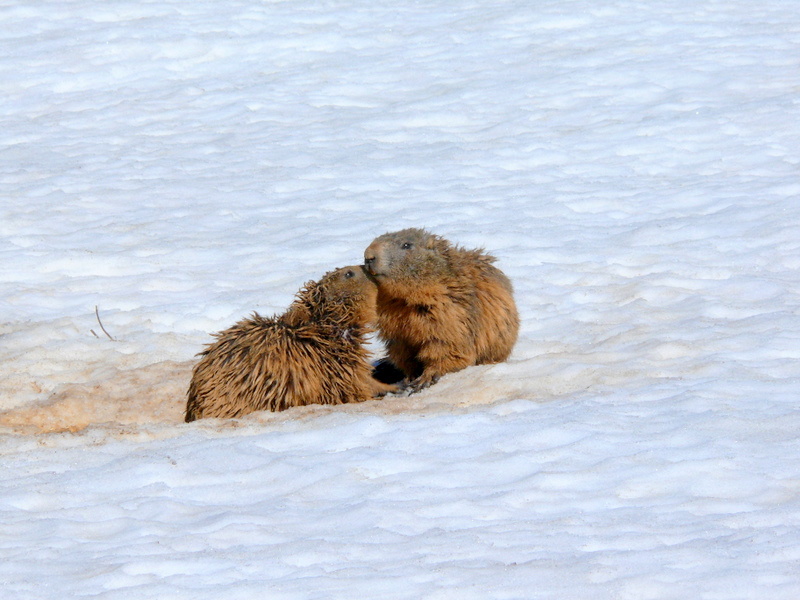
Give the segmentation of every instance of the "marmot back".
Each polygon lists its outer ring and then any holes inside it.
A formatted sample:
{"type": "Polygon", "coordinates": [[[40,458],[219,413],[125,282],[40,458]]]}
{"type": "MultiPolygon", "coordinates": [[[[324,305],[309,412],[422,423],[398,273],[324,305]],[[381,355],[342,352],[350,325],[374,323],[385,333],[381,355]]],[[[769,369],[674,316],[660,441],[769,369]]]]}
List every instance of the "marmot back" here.
{"type": "Polygon", "coordinates": [[[268,318],[256,314],[217,334],[216,341],[208,346],[194,370],[189,388],[185,420],[189,422],[206,417],[236,417],[260,410],[280,411],[290,407],[312,404],[338,404],[361,401],[395,391],[398,387],[380,383],[372,379],[368,353],[363,346],[364,338],[375,319],[376,286],[359,265],[329,272],[318,281],[307,283],[284,315],[268,318]]]}
{"type": "Polygon", "coordinates": [[[507,359],[517,339],[519,320],[510,281],[493,263],[496,259],[479,249],[469,250],[453,245],[443,238],[421,229],[413,228],[378,236],[365,251],[365,266],[378,283],[377,307],[379,336],[385,341],[390,360],[406,374],[415,389],[420,389],[434,383],[441,375],[473,365],[500,362],[507,359]]]}

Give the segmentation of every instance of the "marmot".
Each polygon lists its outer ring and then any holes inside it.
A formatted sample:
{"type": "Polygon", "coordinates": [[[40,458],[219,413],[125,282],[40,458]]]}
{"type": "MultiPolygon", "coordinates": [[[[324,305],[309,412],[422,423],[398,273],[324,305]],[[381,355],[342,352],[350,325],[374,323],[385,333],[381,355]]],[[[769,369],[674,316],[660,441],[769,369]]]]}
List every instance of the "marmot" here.
{"type": "Polygon", "coordinates": [[[378,283],[377,307],[379,336],[386,344],[389,359],[407,376],[412,390],[419,390],[437,381],[440,376],[472,365],[500,362],[508,357],[517,339],[519,319],[510,281],[493,263],[496,259],[481,249],[468,250],[454,245],[443,238],[422,229],[413,228],[378,236],[365,250],[365,267],[378,283]]]}
{"type": "Polygon", "coordinates": [[[373,378],[364,339],[376,317],[375,308],[377,289],[374,281],[364,271],[362,266],[351,266],[328,272],[317,282],[308,282],[298,293],[295,300],[283,315],[265,319],[257,313],[226,330],[215,334],[216,340],[201,353],[202,359],[194,368],[188,394],[185,417],[186,423],[205,417],[236,417],[260,410],[280,411],[290,407],[312,404],[338,404],[362,401],[397,390],[398,386],[378,382],[373,378]]]}

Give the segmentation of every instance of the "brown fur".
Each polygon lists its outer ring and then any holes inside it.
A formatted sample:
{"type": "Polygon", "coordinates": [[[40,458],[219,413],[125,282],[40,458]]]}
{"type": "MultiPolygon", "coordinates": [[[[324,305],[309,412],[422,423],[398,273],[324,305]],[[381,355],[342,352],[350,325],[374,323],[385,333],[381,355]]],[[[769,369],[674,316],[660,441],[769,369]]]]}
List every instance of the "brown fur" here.
{"type": "Polygon", "coordinates": [[[365,265],[378,283],[377,307],[379,336],[386,342],[389,357],[410,379],[413,388],[420,389],[434,383],[442,375],[473,365],[506,361],[518,336],[519,321],[511,284],[507,277],[492,264],[496,259],[479,249],[469,250],[455,246],[443,238],[421,229],[406,229],[377,237],[365,251],[365,265]]]}
{"type": "Polygon", "coordinates": [[[376,285],[359,265],[329,272],[318,281],[306,284],[285,314],[270,319],[256,314],[215,335],[218,339],[201,353],[202,359],[194,368],[192,380],[189,387],[185,418],[187,422],[206,417],[236,417],[260,410],[280,411],[290,407],[312,404],[338,404],[362,401],[397,390],[397,386],[380,383],[371,377],[371,367],[363,341],[375,316],[376,285]]]}

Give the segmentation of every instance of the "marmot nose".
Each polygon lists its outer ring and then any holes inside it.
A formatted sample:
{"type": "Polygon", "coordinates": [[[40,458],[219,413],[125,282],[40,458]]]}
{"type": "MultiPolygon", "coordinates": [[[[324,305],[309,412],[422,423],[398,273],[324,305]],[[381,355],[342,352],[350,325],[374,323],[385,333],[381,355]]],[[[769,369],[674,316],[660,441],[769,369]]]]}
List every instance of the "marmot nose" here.
{"type": "Polygon", "coordinates": [[[377,275],[376,271],[376,267],[377,259],[376,254],[365,254],[364,266],[367,272],[373,275],[377,275]]]}

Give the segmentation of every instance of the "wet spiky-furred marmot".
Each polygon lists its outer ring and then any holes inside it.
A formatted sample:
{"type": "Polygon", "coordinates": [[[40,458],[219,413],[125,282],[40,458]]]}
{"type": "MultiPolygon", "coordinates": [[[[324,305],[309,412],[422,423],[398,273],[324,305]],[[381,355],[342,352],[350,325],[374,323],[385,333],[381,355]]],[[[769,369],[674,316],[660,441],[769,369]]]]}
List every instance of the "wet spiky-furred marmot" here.
{"type": "Polygon", "coordinates": [[[312,404],[338,404],[362,401],[397,390],[397,386],[381,383],[372,378],[368,352],[363,346],[364,338],[375,319],[376,284],[358,265],[329,272],[318,281],[307,283],[284,314],[269,319],[256,314],[215,335],[217,340],[208,346],[194,370],[188,393],[185,418],[187,422],[209,417],[230,418],[261,410],[279,411],[291,407],[312,404]]]}
{"type": "Polygon", "coordinates": [[[385,341],[389,359],[409,378],[412,389],[421,389],[437,381],[440,376],[472,365],[500,362],[508,357],[517,339],[519,320],[510,281],[493,263],[496,259],[479,249],[469,250],[454,245],[443,238],[421,229],[412,228],[382,235],[374,240],[365,251],[365,266],[378,283],[377,309],[379,336],[385,341]]]}

